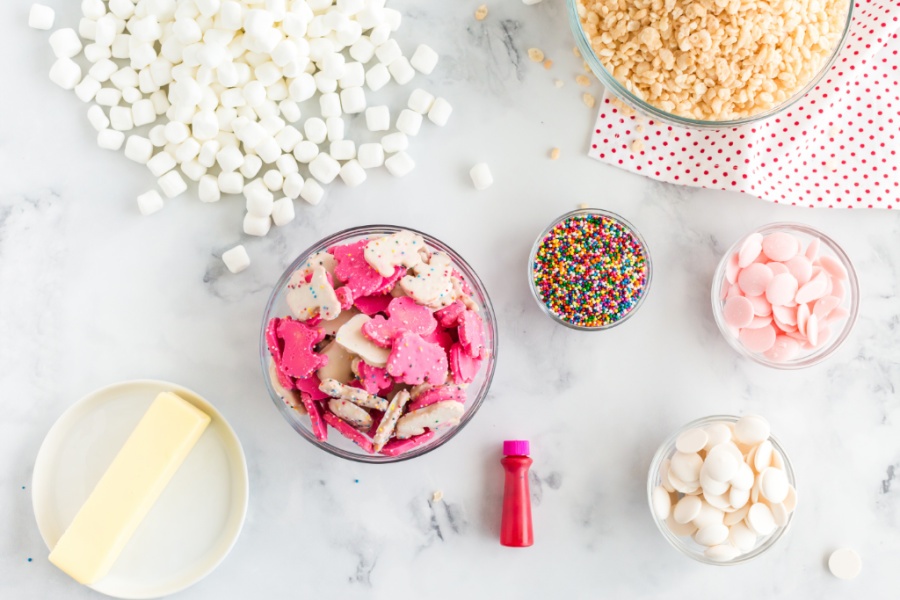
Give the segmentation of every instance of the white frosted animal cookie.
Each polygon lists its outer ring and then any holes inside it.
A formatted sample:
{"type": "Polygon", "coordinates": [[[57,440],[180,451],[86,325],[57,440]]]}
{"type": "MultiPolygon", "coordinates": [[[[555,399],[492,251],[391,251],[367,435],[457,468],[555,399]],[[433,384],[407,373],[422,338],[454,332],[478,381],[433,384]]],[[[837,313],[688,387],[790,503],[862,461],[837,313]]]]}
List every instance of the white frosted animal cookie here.
{"type": "Polygon", "coordinates": [[[341,400],[345,400],[366,408],[372,408],[383,411],[387,409],[389,403],[384,399],[370,394],[364,390],[346,385],[332,379],[325,379],[320,384],[319,389],[333,398],[341,400]]]}
{"type": "Polygon", "coordinates": [[[286,390],[281,384],[278,378],[277,368],[273,360],[269,360],[269,375],[272,386],[277,395],[284,400],[286,404],[301,414],[307,414],[307,410],[300,399],[300,393],[294,390],[286,390]]]}
{"type": "Polygon", "coordinates": [[[334,256],[325,251],[321,251],[314,254],[293,273],[288,285],[298,284],[306,281],[306,277],[311,274],[316,266],[322,266],[333,278],[336,265],[337,264],[334,256]]]}
{"type": "Polygon", "coordinates": [[[349,352],[358,356],[370,365],[382,368],[386,366],[390,350],[378,346],[362,333],[362,326],[372,318],[361,313],[352,318],[339,329],[335,335],[335,340],[349,352]]]}
{"type": "Polygon", "coordinates": [[[357,429],[368,429],[372,424],[373,420],[371,416],[367,411],[356,404],[345,400],[332,398],[328,403],[329,409],[337,416],[352,426],[357,429]]]}
{"type": "Polygon", "coordinates": [[[410,393],[406,390],[401,390],[392,398],[379,425],[373,438],[374,450],[378,453],[389,440],[394,431],[398,421],[406,404],[410,399],[410,393]]]}
{"type": "Polygon", "coordinates": [[[333,319],[341,313],[341,303],[329,281],[324,266],[317,266],[313,270],[311,279],[309,283],[300,283],[289,287],[286,296],[286,300],[294,316],[302,322],[319,315],[325,321],[333,319]]]}
{"type": "Polygon", "coordinates": [[[320,323],[319,329],[323,331],[330,336],[335,336],[338,330],[351,319],[361,313],[355,308],[350,308],[341,312],[339,316],[334,319],[320,323]]]}
{"type": "Polygon", "coordinates": [[[406,275],[400,281],[400,285],[404,292],[418,303],[435,309],[447,306],[456,299],[452,277],[452,262],[449,256],[442,252],[434,251],[427,262],[422,263],[413,268],[414,275],[406,275]]]}
{"type": "Polygon", "coordinates": [[[354,376],[350,365],[355,358],[336,342],[332,341],[327,344],[320,353],[328,358],[326,365],[317,370],[317,374],[320,380],[332,379],[344,384],[350,381],[354,376]]]}
{"type": "Polygon", "coordinates": [[[463,404],[456,401],[450,400],[435,403],[408,413],[399,419],[396,428],[396,438],[405,439],[424,433],[426,429],[436,430],[446,426],[457,425],[464,412],[463,404]]]}
{"type": "Polygon", "coordinates": [[[364,255],[367,262],[384,277],[388,277],[393,274],[397,265],[412,268],[418,265],[422,261],[418,251],[426,245],[422,237],[409,231],[403,230],[390,235],[372,240],[365,246],[364,255]]]}

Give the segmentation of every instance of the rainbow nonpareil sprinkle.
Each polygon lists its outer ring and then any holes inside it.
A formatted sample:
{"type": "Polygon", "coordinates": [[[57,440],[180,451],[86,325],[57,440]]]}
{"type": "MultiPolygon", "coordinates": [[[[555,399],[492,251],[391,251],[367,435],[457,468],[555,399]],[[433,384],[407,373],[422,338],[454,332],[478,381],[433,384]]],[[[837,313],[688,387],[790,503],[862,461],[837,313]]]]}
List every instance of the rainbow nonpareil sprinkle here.
{"type": "Polygon", "coordinates": [[[611,325],[622,319],[632,311],[645,293],[649,276],[648,255],[642,243],[629,227],[614,218],[595,213],[570,216],[557,224],[540,240],[532,266],[532,275],[537,295],[551,313],[568,323],[582,327],[597,328],[611,325]]]}

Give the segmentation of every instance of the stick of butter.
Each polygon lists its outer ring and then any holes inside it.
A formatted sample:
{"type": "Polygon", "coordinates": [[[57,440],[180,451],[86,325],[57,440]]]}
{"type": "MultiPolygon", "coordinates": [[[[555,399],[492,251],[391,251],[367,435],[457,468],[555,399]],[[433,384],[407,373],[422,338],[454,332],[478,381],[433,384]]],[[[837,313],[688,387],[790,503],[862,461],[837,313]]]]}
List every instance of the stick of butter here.
{"type": "Polygon", "coordinates": [[[173,393],[163,392],[156,398],[49,555],[49,560],[80,583],[89,585],[103,578],[109,571],[135,531],[192,449],[210,422],[208,415],[173,393]]]}

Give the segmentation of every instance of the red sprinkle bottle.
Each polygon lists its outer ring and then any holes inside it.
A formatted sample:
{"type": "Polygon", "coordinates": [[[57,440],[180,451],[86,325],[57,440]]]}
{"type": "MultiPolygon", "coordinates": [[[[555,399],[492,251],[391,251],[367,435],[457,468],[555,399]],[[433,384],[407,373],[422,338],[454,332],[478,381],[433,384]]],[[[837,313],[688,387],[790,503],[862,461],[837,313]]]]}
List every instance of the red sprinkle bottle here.
{"type": "Polygon", "coordinates": [[[508,440],[503,443],[503,456],[501,463],[505,470],[505,479],[500,539],[502,546],[517,547],[527,547],[533,545],[533,534],[529,482],[529,469],[533,462],[529,456],[529,442],[525,440],[508,440]]]}

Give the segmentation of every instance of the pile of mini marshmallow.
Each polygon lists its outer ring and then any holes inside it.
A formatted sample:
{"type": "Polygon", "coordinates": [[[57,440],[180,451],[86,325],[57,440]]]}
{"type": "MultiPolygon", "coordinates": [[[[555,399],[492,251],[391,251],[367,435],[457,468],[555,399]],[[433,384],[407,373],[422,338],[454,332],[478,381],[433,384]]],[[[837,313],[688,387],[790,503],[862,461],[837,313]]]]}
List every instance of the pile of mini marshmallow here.
{"type": "MultiPolygon", "coordinates": [[[[383,166],[397,178],[408,174],[416,164],[406,152],[410,137],[418,134],[425,116],[437,126],[445,126],[453,108],[446,100],[416,88],[394,122],[395,131],[382,136],[379,142],[359,144],[347,138],[344,116],[364,113],[368,131],[385,132],[392,128],[389,106],[368,106],[365,86],[374,93],[392,81],[405,86],[418,72],[429,75],[438,63],[438,53],[422,43],[408,59],[392,36],[401,24],[400,12],[386,7],[383,0],[85,0],[78,32],[70,28],[56,29],[48,39],[57,58],[50,71],[50,80],[91,104],[87,117],[98,133],[98,145],[109,150],[123,149],[128,158],[148,166],[163,194],[151,189],[136,198],[141,214],[149,215],[163,208],[163,197],[174,198],[188,190],[184,177],[197,182],[200,201],[217,202],[223,194],[243,194],[247,202],[243,230],[247,235],[266,236],[273,222],[278,227],[295,219],[293,200],[299,197],[314,206],[322,200],[325,186],[339,177],[351,188],[367,180],[366,170],[383,166]],[[73,59],[82,52],[90,65],[86,75],[73,59]],[[146,136],[127,132],[150,125],[146,136]]],[[[29,26],[45,30],[53,28],[54,10],[35,3],[29,15],[29,26]]],[[[249,257],[241,245],[222,255],[230,271],[237,272],[249,266],[249,257]]]]}

